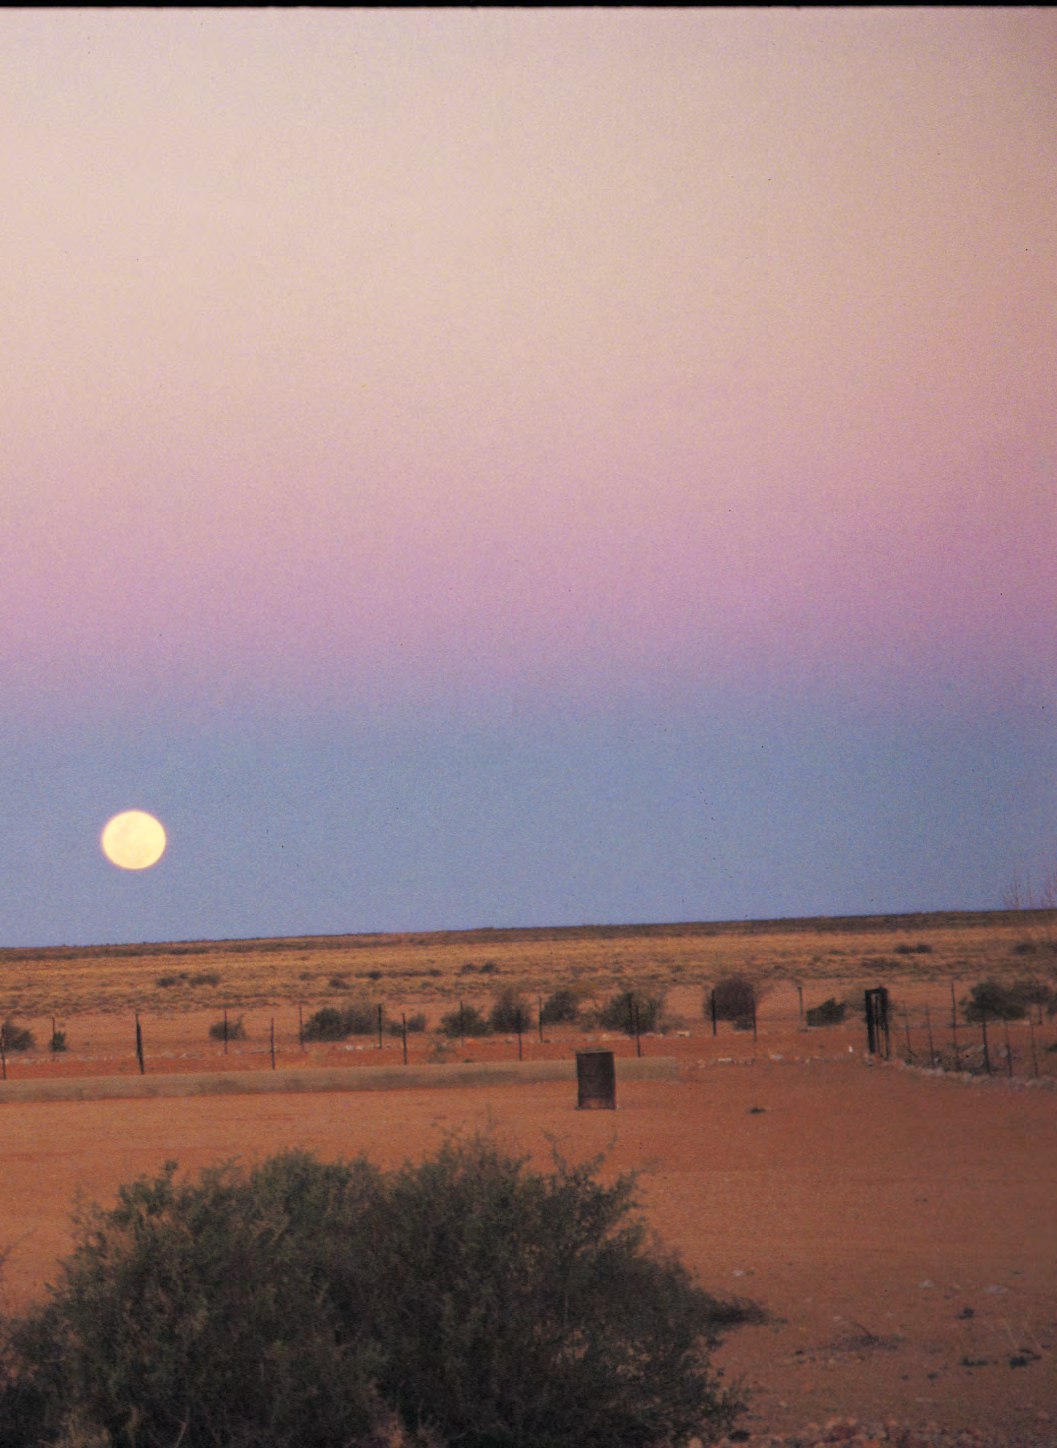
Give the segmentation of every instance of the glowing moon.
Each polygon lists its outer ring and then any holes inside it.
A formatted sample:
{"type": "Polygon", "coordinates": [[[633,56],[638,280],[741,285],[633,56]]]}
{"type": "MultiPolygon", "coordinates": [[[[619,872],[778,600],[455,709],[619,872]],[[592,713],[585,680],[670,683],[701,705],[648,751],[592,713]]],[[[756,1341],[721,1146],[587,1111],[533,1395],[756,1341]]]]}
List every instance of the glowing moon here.
{"type": "Polygon", "coordinates": [[[166,838],[164,828],[154,816],[139,810],[129,810],[116,815],[109,820],[102,831],[101,846],[106,857],[115,865],[123,869],[136,870],[148,868],[157,862],[165,850],[166,838]]]}

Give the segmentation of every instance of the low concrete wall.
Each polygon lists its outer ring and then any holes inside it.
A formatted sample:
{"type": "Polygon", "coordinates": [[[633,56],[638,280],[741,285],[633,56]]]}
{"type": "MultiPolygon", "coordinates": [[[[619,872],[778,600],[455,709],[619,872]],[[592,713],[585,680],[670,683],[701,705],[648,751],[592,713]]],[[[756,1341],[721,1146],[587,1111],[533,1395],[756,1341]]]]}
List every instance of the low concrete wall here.
{"type": "MultiPolygon", "coordinates": [[[[349,1068],[240,1071],[30,1079],[0,1082],[0,1103],[274,1093],[302,1093],[491,1085],[553,1081],[576,1082],[575,1059],[500,1063],[493,1062],[349,1068]]],[[[676,1079],[678,1062],[672,1057],[616,1057],[617,1091],[622,1080],[676,1079]]]]}

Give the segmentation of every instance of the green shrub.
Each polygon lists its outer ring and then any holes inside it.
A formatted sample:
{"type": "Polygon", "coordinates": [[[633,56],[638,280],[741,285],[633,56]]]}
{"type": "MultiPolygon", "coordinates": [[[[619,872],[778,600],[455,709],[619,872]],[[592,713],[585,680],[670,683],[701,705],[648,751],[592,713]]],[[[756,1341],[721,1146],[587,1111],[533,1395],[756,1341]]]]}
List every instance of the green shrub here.
{"type": "Polygon", "coordinates": [[[721,976],[710,993],[706,994],[703,1007],[706,1016],[710,1016],[714,999],[716,1019],[735,1023],[738,1027],[751,1029],[758,1000],[757,986],[748,976],[738,973],[721,976]]]}
{"type": "Polygon", "coordinates": [[[978,983],[971,988],[969,996],[963,998],[960,1004],[966,1021],[977,1024],[985,1019],[1020,1020],[1027,1014],[1027,1004],[1014,987],[1006,987],[991,979],[978,983]]]}
{"type": "Polygon", "coordinates": [[[221,1444],[260,1448],[331,1448],[365,1433],[377,1412],[371,1388],[379,1357],[363,1333],[343,1326],[328,1299],[327,1244],[363,1197],[376,1191],[373,1171],[365,1165],[332,1169],[291,1153],[265,1163],[248,1177],[231,1167],[205,1171],[197,1183],[176,1184],[173,1163],[154,1181],[144,1178],[121,1188],[113,1211],[93,1209],[75,1220],[79,1241],[44,1306],[10,1328],[8,1378],[0,1397],[0,1445],[61,1444],[72,1421],[86,1440],[94,1432],[108,1448],[206,1448],[221,1444]]]}
{"type": "Polygon", "coordinates": [[[623,991],[611,997],[597,1013],[598,1024],[607,1029],[620,1029],[632,1036],[636,1032],[636,1007],[638,1028],[642,1032],[654,1031],[659,1027],[663,1012],[664,1002],[663,994],[652,995],[637,991],[623,991]]]}
{"type": "Polygon", "coordinates": [[[383,1174],[365,1161],[324,1165],[305,1153],[286,1152],[249,1171],[231,1166],[206,1171],[195,1182],[177,1183],[171,1162],[161,1176],[122,1187],[114,1210],[91,1209],[76,1219],[78,1244],[41,1307],[8,1326],[5,1374],[0,1385],[0,1448],[97,1442],[101,1448],[353,1448],[393,1408],[408,1433],[426,1424],[443,1440],[475,1448],[635,1448],[721,1436],[744,1406],[709,1370],[708,1351],[723,1330],[761,1315],[744,1304],[719,1301],[697,1286],[676,1259],[659,1251],[634,1210],[634,1178],[625,1175],[604,1186],[596,1162],[571,1167],[559,1159],[546,1175],[478,1140],[445,1146],[433,1158],[383,1174]]]}
{"type": "Polygon", "coordinates": [[[512,987],[506,987],[496,995],[488,1019],[490,1030],[497,1032],[525,1031],[531,1022],[528,1008],[522,996],[512,987]]]}
{"type": "Polygon", "coordinates": [[[313,1041],[330,1041],[344,1039],[348,1033],[345,1029],[341,1011],[333,1007],[323,1007],[315,1012],[304,1023],[302,1034],[304,1040],[313,1041]]]}
{"type": "Polygon", "coordinates": [[[639,1448],[729,1426],[741,1404],[724,1393],[709,1372],[706,1352],[722,1328],[745,1319],[745,1309],[718,1301],[692,1283],[684,1267],[650,1247],[645,1225],[632,1215],[634,1181],[626,1175],[607,1187],[597,1180],[597,1162],[573,1168],[557,1159],[554,1173],[545,1175],[479,1141],[444,1147],[432,1160],[391,1173],[384,1181],[385,1226],[370,1267],[383,1288],[372,1311],[385,1361],[378,1387],[407,1423],[432,1422],[445,1439],[476,1448],[488,1445],[546,1445],[550,1448],[639,1448]]]}
{"type": "Polygon", "coordinates": [[[333,1041],[346,1039],[349,1035],[374,1035],[378,1029],[378,1005],[362,999],[349,1002],[340,1009],[328,1006],[317,1010],[304,1024],[302,1035],[305,1040],[333,1041]]]}
{"type": "Polygon", "coordinates": [[[460,1004],[457,1009],[442,1016],[440,1023],[440,1030],[449,1038],[478,1037],[489,1035],[492,1027],[479,1010],[472,1006],[460,1004]]]}
{"type": "Polygon", "coordinates": [[[364,998],[348,1001],[342,1008],[341,1014],[345,1035],[372,1035],[377,1033],[379,1022],[379,1005],[364,998]]]}
{"type": "Polygon", "coordinates": [[[8,1016],[0,1026],[0,1040],[6,1052],[20,1052],[33,1049],[35,1042],[34,1034],[26,1028],[18,1026],[12,1017],[8,1016]]]}
{"type": "Polygon", "coordinates": [[[541,1020],[543,1024],[558,1024],[575,1022],[579,1014],[580,1002],[578,994],[572,988],[560,988],[551,994],[544,1002],[541,1009],[541,1020]]]}
{"type": "Polygon", "coordinates": [[[243,1021],[243,1017],[241,1015],[234,1020],[221,1019],[210,1024],[208,1032],[210,1038],[218,1040],[245,1040],[247,1035],[243,1021]]]}
{"type": "MultiPolygon", "coordinates": [[[[406,1029],[408,1033],[423,1033],[426,1029],[426,1015],[420,1012],[406,1017],[406,1029]]],[[[386,1029],[391,1036],[401,1037],[403,1033],[404,1021],[389,1020],[386,1029]]]]}
{"type": "Polygon", "coordinates": [[[847,1003],[830,997],[817,1006],[807,1009],[805,1017],[808,1026],[825,1026],[843,1023],[846,1016],[847,1010],[847,1003]]]}

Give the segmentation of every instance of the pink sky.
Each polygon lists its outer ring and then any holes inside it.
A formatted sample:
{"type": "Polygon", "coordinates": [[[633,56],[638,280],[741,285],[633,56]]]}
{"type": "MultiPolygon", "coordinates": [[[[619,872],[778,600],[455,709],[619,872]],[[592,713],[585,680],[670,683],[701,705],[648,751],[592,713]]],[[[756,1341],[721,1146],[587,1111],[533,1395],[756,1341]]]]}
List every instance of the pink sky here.
{"type": "Polygon", "coordinates": [[[976,669],[1017,670],[1053,622],[1057,22],[1045,11],[747,12],[9,12],[2,22],[5,58],[4,400],[3,662],[76,689],[107,659],[117,674],[176,670],[185,688],[211,691],[218,675],[290,682],[302,668],[461,667],[468,653],[486,673],[637,669],[662,654],[676,670],[731,669],[779,656],[794,670],[881,647],[895,667],[930,675],[939,655],[977,653],[976,669]]]}

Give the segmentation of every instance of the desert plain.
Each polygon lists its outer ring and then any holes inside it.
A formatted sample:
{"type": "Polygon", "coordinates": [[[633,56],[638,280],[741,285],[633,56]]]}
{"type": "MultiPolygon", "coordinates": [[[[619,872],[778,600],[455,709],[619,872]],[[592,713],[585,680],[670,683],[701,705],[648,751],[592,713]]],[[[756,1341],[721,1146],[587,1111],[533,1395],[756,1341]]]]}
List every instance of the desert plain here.
{"type": "Polygon", "coordinates": [[[1021,1022],[991,1022],[986,1063],[981,1028],[956,1008],[978,980],[1055,982],[1057,921],[1051,911],[189,943],[0,951],[0,1013],[33,1032],[35,1048],[7,1055],[1,1091],[3,1306],[13,1312],[39,1296],[72,1244],[70,1210],[76,1197],[111,1203],[118,1184],[175,1158],[187,1173],[227,1157],[249,1161],[290,1145],[345,1159],[363,1152],[385,1166],[432,1151],[447,1135],[485,1131],[545,1168],[555,1148],[572,1160],[604,1153],[603,1173],[639,1171],[639,1202],[650,1224],[711,1291],[754,1299],[767,1320],[732,1332],[713,1361],[749,1392],[743,1427],[754,1437],[803,1434],[836,1418],[977,1433],[984,1442],[1057,1445],[1057,1020],[1040,1010],[1021,1022]],[[587,1011],[625,990],[665,998],[661,1027],[639,1036],[582,1021],[538,1027],[538,1003],[560,987],[574,987],[587,1011]],[[523,1032],[459,1039],[438,1032],[440,1017],[463,1003],[485,1011],[503,988],[518,990],[528,1009],[523,1032]],[[383,1007],[383,1033],[335,1042],[303,1041],[302,1027],[316,1009],[353,998],[383,1007]],[[616,1110],[578,1110],[571,1064],[577,1051],[601,1049],[616,1054],[616,1110]],[[761,994],[755,1031],[711,1020],[705,1007],[712,984],[732,972],[750,976],[761,994]],[[861,992],[879,984],[891,992],[889,1053],[868,1054],[861,992]],[[829,998],[848,1006],[842,1023],[811,1027],[806,1013],[829,998]],[[327,1089],[256,1091],[272,1075],[274,1071],[327,1089]],[[224,1042],[208,1032],[226,1014],[245,1034],[224,1042]],[[427,1028],[404,1039],[389,1026],[422,1014],[427,1028]],[[156,1095],[105,1097],[117,1078],[156,1095]],[[137,1017],[145,1055],[142,1075],[134,1049],[137,1017]],[[565,1061],[569,1071],[547,1080],[546,1063],[565,1061]],[[65,1051],[50,1050],[52,1031],[63,1032],[65,1051]]]}

